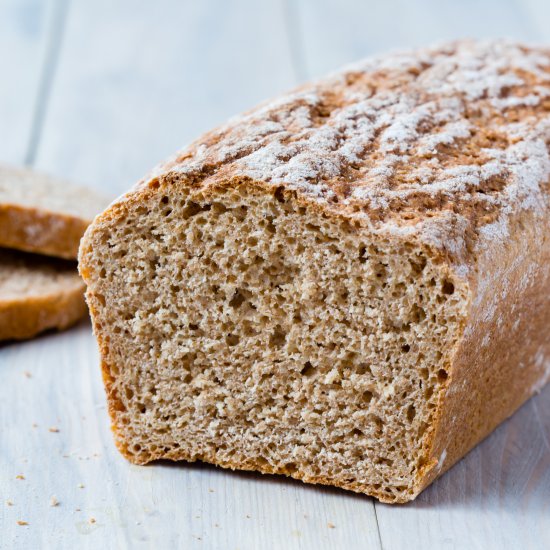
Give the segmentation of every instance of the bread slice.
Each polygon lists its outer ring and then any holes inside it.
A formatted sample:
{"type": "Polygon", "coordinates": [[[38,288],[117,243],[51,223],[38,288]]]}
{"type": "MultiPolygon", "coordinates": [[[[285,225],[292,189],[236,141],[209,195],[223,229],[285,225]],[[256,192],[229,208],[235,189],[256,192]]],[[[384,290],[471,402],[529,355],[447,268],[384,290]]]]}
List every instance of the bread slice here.
{"type": "Polygon", "coordinates": [[[64,329],[75,323],[86,314],[87,309],[84,298],[84,284],[77,272],[75,263],[51,258],[44,258],[39,256],[0,248],[0,340],[18,340],[30,338],[48,329],[64,329]]]}
{"type": "Polygon", "coordinates": [[[76,259],[80,240],[86,228],[91,222],[94,216],[107,206],[108,201],[93,191],[70,183],[25,169],[0,166],[0,246],[69,259],[76,259]]]}
{"type": "Polygon", "coordinates": [[[117,444],[124,455],[138,465],[157,459],[206,461],[223,467],[284,474],[311,483],[322,483],[372,495],[384,502],[407,502],[460,458],[547,382],[550,375],[550,212],[549,207],[550,51],[504,42],[460,42],[433,48],[370,59],[255,109],[209,133],[163,165],[97,218],[81,243],[80,264],[101,355],[102,367],[117,444]]]}

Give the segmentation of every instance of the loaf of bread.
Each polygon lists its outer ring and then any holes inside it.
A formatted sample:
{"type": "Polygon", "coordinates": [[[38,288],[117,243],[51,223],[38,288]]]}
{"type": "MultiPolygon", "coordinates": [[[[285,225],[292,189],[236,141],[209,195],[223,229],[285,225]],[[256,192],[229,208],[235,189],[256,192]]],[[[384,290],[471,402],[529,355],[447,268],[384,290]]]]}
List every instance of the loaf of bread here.
{"type": "Polygon", "coordinates": [[[0,340],[17,340],[31,338],[48,329],[65,329],[83,317],[87,311],[84,295],[84,284],[78,275],[75,263],[10,250],[0,249],[0,340]]]}
{"type": "Polygon", "coordinates": [[[116,441],[123,455],[141,465],[155,459],[200,460],[229,468],[284,474],[306,482],[328,484],[371,495],[385,502],[407,502],[458,460],[548,381],[550,374],[550,153],[550,51],[507,42],[465,42],[366,60],[255,109],[206,134],[155,171],[98,217],[87,231],[80,248],[80,267],[100,349],[103,374],[116,441]]]}
{"type": "Polygon", "coordinates": [[[92,190],[74,185],[61,180],[25,169],[0,166],[0,246],[69,259],[76,259],[80,240],[85,230],[96,214],[100,212],[107,206],[108,202],[92,190]]]}

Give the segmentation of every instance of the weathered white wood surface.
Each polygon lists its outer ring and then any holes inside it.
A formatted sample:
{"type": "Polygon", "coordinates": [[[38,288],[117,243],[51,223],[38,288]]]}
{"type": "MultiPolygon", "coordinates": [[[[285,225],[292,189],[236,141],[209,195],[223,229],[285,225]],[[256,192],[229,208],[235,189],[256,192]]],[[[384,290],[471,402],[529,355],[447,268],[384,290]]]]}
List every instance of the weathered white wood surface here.
{"type": "Polygon", "coordinates": [[[36,140],[37,129],[34,120],[39,121],[43,106],[42,100],[46,95],[47,75],[51,67],[51,54],[56,48],[55,31],[59,21],[60,3],[56,0],[0,0],[0,162],[21,163],[27,160],[32,153],[31,149],[36,140]]]}
{"type": "Polygon", "coordinates": [[[215,1],[135,0],[74,0],[70,7],[64,42],[37,159],[39,167],[100,187],[111,194],[124,191],[156,164],[208,129],[274,93],[287,89],[297,82],[287,38],[284,9],[280,1],[256,3],[250,0],[215,1]]]}
{"type": "MultiPolygon", "coordinates": [[[[0,348],[0,548],[35,549],[114,548],[366,549],[483,549],[550,548],[550,387],[530,402],[411,505],[394,507],[374,503],[371,499],[331,489],[311,487],[276,477],[232,473],[201,465],[131,466],[117,454],[110,435],[95,343],[86,322],[70,331],[0,348]],[[52,496],[60,503],[51,507],[52,496]]],[[[531,41],[550,40],[550,4],[542,0],[433,1],[273,0],[146,1],[126,0],[0,0],[0,160],[30,161],[42,169],[93,185],[113,195],[121,192],[156,163],[209,127],[275,93],[371,52],[463,36],[511,36],[531,41]]]]}

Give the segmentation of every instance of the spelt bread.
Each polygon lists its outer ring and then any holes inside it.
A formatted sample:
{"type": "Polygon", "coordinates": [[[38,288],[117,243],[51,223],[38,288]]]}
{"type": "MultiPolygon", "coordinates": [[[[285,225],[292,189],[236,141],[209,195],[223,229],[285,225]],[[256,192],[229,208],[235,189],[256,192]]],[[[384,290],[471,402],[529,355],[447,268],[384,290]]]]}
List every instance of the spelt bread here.
{"type": "Polygon", "coordinates": [[[0,249],[0,340],[17,340],[30,338],[48,329],[65,329],[84,316],[87,310],[84,298],[84,284],[78,275],[75,263],[11,250],[0,249]]]}
{"type": "Polygon", "coordinates": [[[86,228],[91,222],[94,216],[107,206],[107,201],[93,191],[44,175],[25,169],[0,166],[0,246],[69,259],[76,259],[80,240],[86,228]]]}
{"type": "Polygon", "coordinates": [[[117,446],[132,463],[143,464],[156,459],[201,460],[227,468],[286,474],[306,482],[328,484],[371,495],[385,502],[407,502],[459,459],[547,382],[550,374],[550,213],[549,209],[550,51],[506,42],[461,42],[428,49],[370,59],[253,110],[204,136],[155,171],[97,218],[85,234],[80,249],[80,272],[85,279],[117,446]]]}

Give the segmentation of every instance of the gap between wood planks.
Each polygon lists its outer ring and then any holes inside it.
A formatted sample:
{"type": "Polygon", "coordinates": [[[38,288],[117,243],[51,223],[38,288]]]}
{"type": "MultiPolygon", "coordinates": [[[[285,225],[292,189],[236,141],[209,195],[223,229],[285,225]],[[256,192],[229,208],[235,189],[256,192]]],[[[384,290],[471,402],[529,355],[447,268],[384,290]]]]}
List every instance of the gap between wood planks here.
{"type": "Polygon", "coordinates": [[[27,149],[24,160],[24,164],[29,167],[34,164],[41,138],[51,92],[60,56],[69,8],[69,0],[53,0],[53,13],[47,31],[47,38],[41,74],[36,95],[32,118],[30,135],[27,149]]]}
{"type": "Polygon", "coordinates": [[[383,546],[380,528],[378,517],[376,504],[377,502],[372,496],[368,498],[372,498],[373,502],[374,516],[376,521],[377,533],[377,534],[379,545],[380,550],[384,550],[384,546],[383,546]]]}

